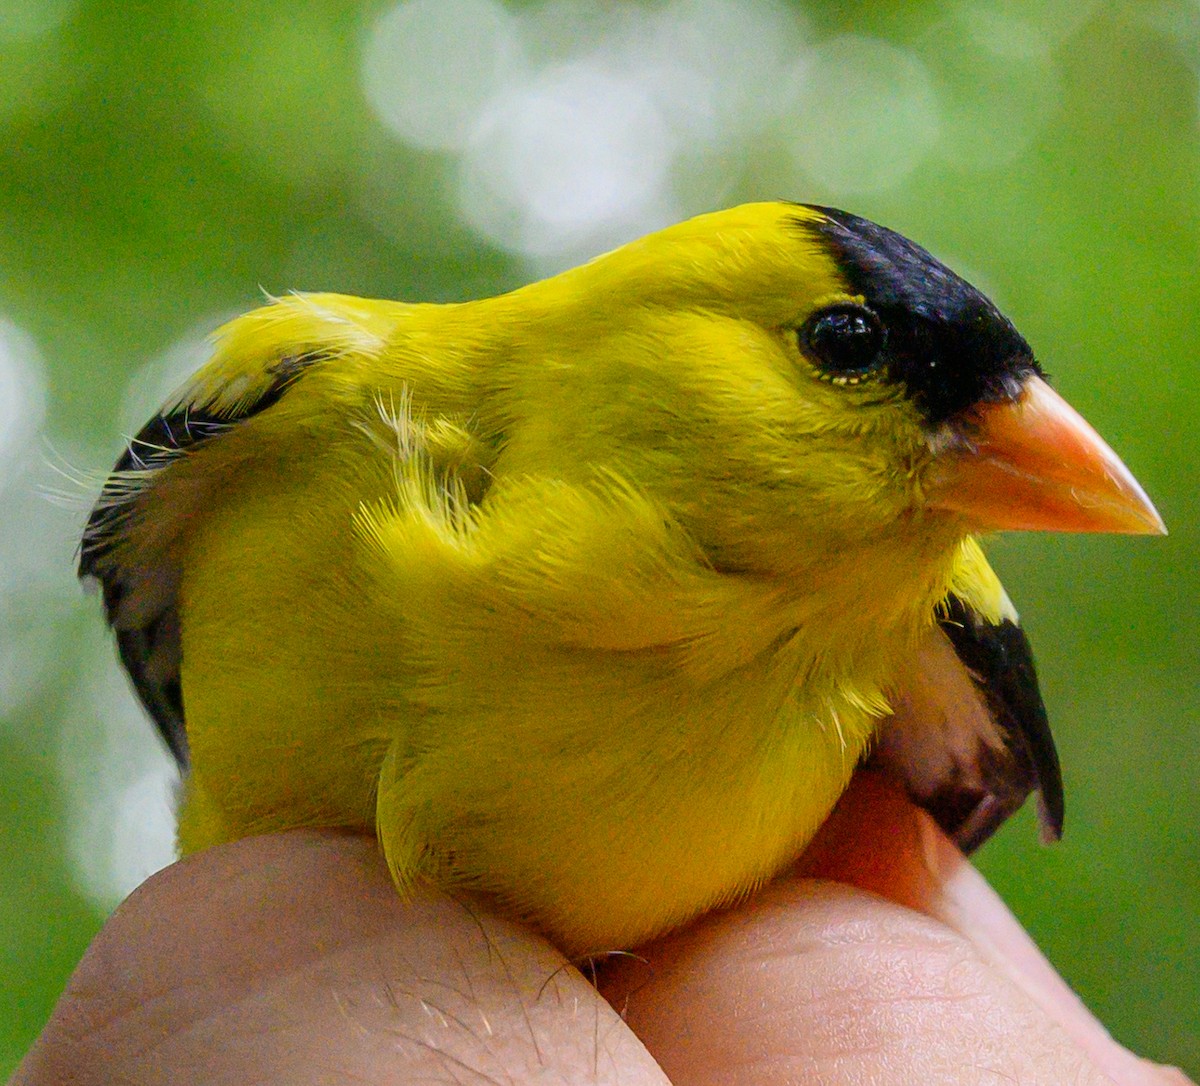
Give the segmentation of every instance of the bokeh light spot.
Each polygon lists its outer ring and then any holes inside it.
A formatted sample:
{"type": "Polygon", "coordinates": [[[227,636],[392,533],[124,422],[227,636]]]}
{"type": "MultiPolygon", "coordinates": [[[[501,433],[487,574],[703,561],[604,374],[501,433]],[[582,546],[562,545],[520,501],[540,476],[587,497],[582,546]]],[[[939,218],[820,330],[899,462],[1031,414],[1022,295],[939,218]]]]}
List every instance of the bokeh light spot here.
{"type": "Polygon", "coordinates": [[[17,461],[22,459],[43,421],[46,404],[46,386],[41,357],[32,338],[10,320],[0,317],[0,490],[13,475],[17,461]]]}
{"type": "Polygon", "coordinates": [[[602,9],[578,0],[553,0],[509,11],[487,0],[410,0],[384,14],[370,34],[363,65],[364,90],[376,114],[392,133],[411,146],[458,153],[458,214],[473,230],[499,247],[527,258],[536,272],[550,271],[693,211],[707,210],[726,199],[736,179],[752,166],[754,145],[772,146],[788,101],[789,76],[810,29],[802,14],[777,0],[677,0],[671,3],[618,5],[602,9]]]}
{"type": "Polygon", "coordinates": [[[533,255],[551,253],[573,254],[624,240],[670,217],[662,205],[674,139],[655,103],[635,82],[591,64],[577,63],[550,70],[532,84],[497,98],[482,117],[464,159],[459,202],[462,214],[479,232],[500,246],[533,255]]]}
{"type": "Polygon", "coordinates": [[[920,43],[919,50],[937,79],[942,107],[942,125],[939,155],[962,169],[996,169],[1010,164],[1032,144],[1061,108],[1062,80],[1054,58],[1052,40],[1035,24],[972,2],[955,7],[920,43]]]}
{"type": "Polygon", "coordinates": [[[746,139],[777,121],[787,74],[801,51],[808,28],[801,12],[772,2],[731,3],[727,0],[677,0],[654,13],[615,44],[613,51],[624,71],[637,78],[652,93],[673,128],[690,140],[714,147],[746,139]]]}
{"type": "Polygon", "coordinates": [[[366,99],[382,123],[407,142],[426,149],[453,150],[463,147],[487,101],[512,79],[519,65],[520,47],[513,20],[501,5],[487,0],[411,0],[387,12],[373,27],[363,56],[362,77],[366,99]]]}
{"type": "Polygon", "coordinates": [[[73,15],[79,6],[79,0],[4,0],[0,5],[0,44],[8,42],[27,41],[52,31],[73,15]]]}
{"type": "Polygon", "coordinates": [[[880,40],[850,35],[822,41],[798,66],[791,149],[796,164],[822,186],[837,193],[856,194],[889,189],[901,184],[921,163],[939,135],[938,103],[928,70],[912,52],[880,40]]]}
{"type": "Polygon", "coordinates": [[[71,815],[69,844],[81,890],[103,909],[111,909],[146,878],[175,859],[174,799],[180,775],[164,746],[153,737],[150,723],[130,691],[127,680],[114,663],[107,636],[88,637],[96,647],[77,677],[77,694],[66,714],[59,752],[59,766],[71,815]]]}

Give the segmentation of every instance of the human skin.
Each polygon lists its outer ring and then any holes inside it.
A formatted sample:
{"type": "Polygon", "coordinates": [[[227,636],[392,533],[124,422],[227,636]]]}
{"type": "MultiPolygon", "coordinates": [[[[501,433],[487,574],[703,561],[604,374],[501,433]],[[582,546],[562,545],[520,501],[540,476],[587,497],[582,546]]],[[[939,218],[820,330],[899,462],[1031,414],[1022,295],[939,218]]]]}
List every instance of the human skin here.
{"type": "Polygon", "coordinates": [[[542,938],[476,904],[426,889],[406,900],[397,895],[373,840],[341,832],[297,831],[249,839],[192,856],[151,878],[120,907],[93,943],[38,1042],[15,1075],[11,1086],[179,1083],[229,1084],[494,1083],[753,1084],[840,1083],[1053,1083],[1186,1084],[1183,1073],[1144,1062],[1115,1043],[1056,974],[984,881],[927,817],[876,776],[861,773],[803,859],[745,905],[712,915],[629,956],[616,954],[591,969],[600,991],[542,938]]]}

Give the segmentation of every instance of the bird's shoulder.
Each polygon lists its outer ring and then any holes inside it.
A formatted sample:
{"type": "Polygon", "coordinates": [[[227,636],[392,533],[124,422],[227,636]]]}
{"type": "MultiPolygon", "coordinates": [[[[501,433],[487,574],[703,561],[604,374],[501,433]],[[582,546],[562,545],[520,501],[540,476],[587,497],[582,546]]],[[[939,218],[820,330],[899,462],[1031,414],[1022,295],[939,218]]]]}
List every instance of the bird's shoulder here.
{"type": "Polygon", "coordinates": [[[180,546],[190,527],[202,521],[207,504],[240,473],[256,469],[233,435],[289,406],[315,425],[286,428],[297,442],[336,416],[348,397],[363,401],[365,416],[380,415],[382,399],[371,391],[370,373],[384,364],[399,327],[417,307],[332,294],[297,294],[277,299],[226,324],[215,333],[212,358],[128,440],[105,483],[87,521],[80,550],[79,576],[100,585],[107,619],[116,636],[119,653],[136,690],[178,761],[186,765],[187,748],[179,670],[179,616],[180,546]],[[296,396],[314,374],[321,374],[317,395],[296,396]]]}

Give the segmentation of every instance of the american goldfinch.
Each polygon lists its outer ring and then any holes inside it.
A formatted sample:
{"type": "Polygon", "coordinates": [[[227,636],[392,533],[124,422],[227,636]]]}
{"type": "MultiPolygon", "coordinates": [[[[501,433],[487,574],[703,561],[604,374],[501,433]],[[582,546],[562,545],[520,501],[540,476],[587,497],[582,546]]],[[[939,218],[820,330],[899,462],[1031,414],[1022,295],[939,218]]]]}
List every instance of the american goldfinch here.
{"type": "Polygon", "coordinates": [[[1003,528],[1162,533],[1163,523],[1127,468],[1047,383],[1027,342],[982,294],[903,236],[838,209],[763,202],[696,217],[508,295],[458,305],[406,304],[319,293],[285,296],[220,328],[212,360],[129,442],[86,525],[79,573],[100,580],[107,616],[134,687],[187,775],[178,834],[182,852],[289,826],[353,827],[375,832],[401,892],[421,881],[480,895],[541,929],[573,956],[633,945],[752,891],[800,853],[865,758],[885,766],[966,850],[977,846],[1036,788],[1046,837],[1060,834],[1064,807],[1058,761],[1018,616],[979,547],[978,534],[1003,528]]]}

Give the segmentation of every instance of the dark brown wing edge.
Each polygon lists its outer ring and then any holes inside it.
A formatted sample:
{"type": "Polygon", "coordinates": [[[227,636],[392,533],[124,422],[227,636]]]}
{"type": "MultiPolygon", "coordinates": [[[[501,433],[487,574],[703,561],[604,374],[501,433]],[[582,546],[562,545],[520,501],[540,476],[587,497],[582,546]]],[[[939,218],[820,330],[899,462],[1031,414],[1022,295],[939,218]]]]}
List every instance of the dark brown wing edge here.
{"type": "Polygon", "coordinates": [[[181,769],[188,769],[189,755],[180,674],[180,644],[174,585],[178,571],[132,565],[122,559],[121,544],[136,527],[135,514],[157,475],[176,460],[234,427],[240,422],[272,406],[309,366],[329,356],[315,350],[286,356],[270,368],[276,379],[253,401],[232,414],[217,414],[195,405],[184,404],[159,412],[131,439],[113,469],[87,521],[81,542],[78,577],[100,582],[107,622],[114,629],[119,655],[137,695],[181,769]]]}
{"type": "Polygon", "coordinates": [[[966,854],[976,850],[1022,805],[1032,790],[1039,792],[1039,812],[1043,841],[1057,841],[1063,829],[1064,800],[1060,766],[1039,688],[1029,642],[1016,622],[990,623],[971,610],[962,600],[951,596],[939,615],[939,627],[931,631],[919,654],[914,671],[893,699],[895,713],[883,721],[869,762],[899,780],[915,803],[925,808],[966,854]]]}
{"type": "Polygon", "coordinates": [[[1063,833],[1065,802],[1060,763],[1037,678],[1031,645],[1022,628],[1012,621],[990,624],[952,595],[938,621],[980,691],[1004,740],[1008,758],[1000,758],[992,771],[1001,775],[994,788],[963,816],[951,806],[943,811],[931,807],[931,813],[967,854],[981,846],[1004,821],[1022,805],[1030,790],[1038,790],[1038,813],[1044,842],[1058,841],[1063,833]]]}

